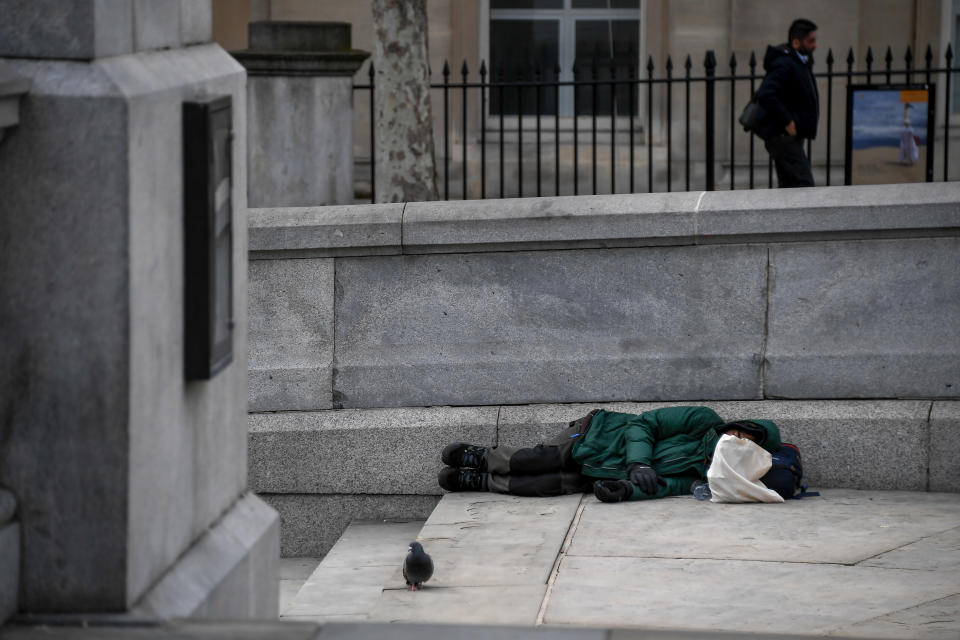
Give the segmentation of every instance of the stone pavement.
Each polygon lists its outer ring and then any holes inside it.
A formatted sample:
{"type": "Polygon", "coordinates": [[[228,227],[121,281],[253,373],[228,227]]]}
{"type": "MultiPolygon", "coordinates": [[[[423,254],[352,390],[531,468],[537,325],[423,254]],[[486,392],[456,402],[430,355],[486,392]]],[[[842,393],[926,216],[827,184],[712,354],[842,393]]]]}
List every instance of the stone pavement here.
{"type": "Polygon", "coordinates": [[[385,622],[513,625],[517,627],[678,630],[682,633],[741,632],[899,638],[960,638],[960,494],[827,490],[821,496],[775,505],[723,505],[697,501],[690,497],[610,505],[597,502],[592,495],[531,499],[487,493],[447,494],[420,530],[419,523],[353,524],[314,572],[286,610],[284,619],[308,622],[385,622]],[[408,543],[415,538],[421,540],[436,564],[435,577],[419,592],[406,591],[399,569],[408,543]]]}

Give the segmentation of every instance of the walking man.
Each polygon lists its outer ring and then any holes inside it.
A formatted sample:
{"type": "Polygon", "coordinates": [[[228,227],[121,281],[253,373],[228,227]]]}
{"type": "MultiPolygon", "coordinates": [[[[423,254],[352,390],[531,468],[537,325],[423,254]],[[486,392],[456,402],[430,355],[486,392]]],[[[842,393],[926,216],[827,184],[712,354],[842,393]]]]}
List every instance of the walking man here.
{"type": "Polygon", "coordinates": [[[812,54],[817,46],[817,26],[809,20],[797,19],[789,26],[787,43],[774,47],[769,45],[764,60],[765,77],[757,94],[758,102],[766,114],[756,133],[762,138],[775,166],[779,188],[814,186],[809,159],[804,152],[804,141],[815,139],[819,114],[819,96],[812,70],[813,61],[812,54]]]}

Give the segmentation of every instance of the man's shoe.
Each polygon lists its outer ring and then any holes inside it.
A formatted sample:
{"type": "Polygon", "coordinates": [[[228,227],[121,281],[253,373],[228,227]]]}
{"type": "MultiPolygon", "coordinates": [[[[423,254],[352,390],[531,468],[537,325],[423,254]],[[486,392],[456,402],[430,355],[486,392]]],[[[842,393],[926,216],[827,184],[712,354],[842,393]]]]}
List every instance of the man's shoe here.
{"type": "Polygon", "coordinates": [[[463,443],[453,443],[444,448],[441,457],[443,463],[451,467],[462,468],[470,468],[482,471],[486,471],[486,463],[484,457],[486,451],[485,447],[463,443]]]}
{"type": "Polygon", "coordinates": [[[438,473],[438,481],[440,486],[444,489],[451,492],[464,491],[488,491],[488,474],[480,472],[474,469],[459,469],[451,467],[445,467],[438,473]]]}

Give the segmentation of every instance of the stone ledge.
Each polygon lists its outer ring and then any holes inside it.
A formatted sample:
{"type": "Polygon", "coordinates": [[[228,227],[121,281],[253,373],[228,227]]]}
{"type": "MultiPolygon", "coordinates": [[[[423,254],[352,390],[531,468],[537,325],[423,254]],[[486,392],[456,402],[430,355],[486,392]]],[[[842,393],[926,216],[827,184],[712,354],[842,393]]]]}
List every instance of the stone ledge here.
{"type": "Polygon", "coordinates": [[[247,69],[248,76],[339,76],[348,81],[370,55],[367,51],[351,50],[342,52],[275,52],[253,51],[234,51],[230,54],[247,69]]]}
{"type": "Polygon", "coordinates": [[[716,242],[803,241],[830,239],[857,239],[938,235],[957,235],[960,231],[960,209],[956,204],[960,197],[960,184],[947,182],[941,183],[809,188],[803,189],[709,192],[704,195],[698,210],[697,242],[702,243],[716,242]]]}
{"type": "Polygon", "coordinates": [[[249,250],[251,259],[325,257],[375,255],[395,255],[401,253],[401,224],[405,204],[357,205],[249,209],[248,213],[249,227],[249,250]]]}
{"type": "Polygon", "coordinates": [[[440,467],[440,450],[448,442],[461,440],[492,445],[496,442],[497,407],[432,407],[428,408],[354,409],[312,412],[255,413],[249,416],[248,470],[251,489],[259,493],[349,494],[394,494],[439,495],[441,491],[435,480],[440,467]]]}
{"type": "Polygon", "coordinates": [[[519,445],[538,443],[559,431],[570,421],[597,407],[635,413],[666,406],[701,404],[713,408],[725,419],[770,417],[780,425],[785,440],[797,444],[804,455],[805,477],[812,487],[901,490],[960,491],[960,472],[953,463],[960,448],[960,402],[904,401],[900,400],[778,401],[750,401],[663,403],[558,404],[491,407],[434,407],[426,409],[358,409],[322,412],[250,414],[249,479],[254,491],[275,494],[438,494],[434,473],[443,466],[438,458],[444,444],[458,440],[519,445]]]}
{"type": "Polygon", "coordinates": [[[548,245],[552,248],[597,248],[623,246],[693,244],[695,231],[694,215],[699,193],[692,192],[664,194],[550,197],[456,202],[426,202],[408,203],[403,222],[404,253],[434,253],[519,250],[548,245]]]}
{"type": "Polygon", "coordinates": [[[952,236],[960,235],[960,183],[932,183],[928,184],[813,188],[809,189],[555,197],[346,206],[251,210],[251,259],[479,252],[587,248],[643,247],[648,246],[952,236]],[[350,233],[343,228],[353,221],[356,226],[350,233]]]}
{"type": "Polygon", "coordinates": [[[278,572],[279,517],[269,506],[251,493],[240,499],[221,519],[205,532],[130,611],[128,616],[150,618],[265,619],[278,616],[278,572]]]}

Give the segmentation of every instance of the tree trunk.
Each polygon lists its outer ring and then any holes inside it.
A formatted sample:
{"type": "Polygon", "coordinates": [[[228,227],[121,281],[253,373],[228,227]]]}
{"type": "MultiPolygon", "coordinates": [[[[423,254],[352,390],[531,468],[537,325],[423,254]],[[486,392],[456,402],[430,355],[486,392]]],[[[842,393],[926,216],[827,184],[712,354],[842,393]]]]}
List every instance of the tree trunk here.
{"type": "Polygon", "coordinates": [[[427,23],[426,0],[373,0],[372,7],[375,34],[373,60],[375,71],[375,160],[376,202],[405,202],[437,199],[432,122],[429,89],[429,63],[427,53],[427,23]]]}

